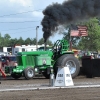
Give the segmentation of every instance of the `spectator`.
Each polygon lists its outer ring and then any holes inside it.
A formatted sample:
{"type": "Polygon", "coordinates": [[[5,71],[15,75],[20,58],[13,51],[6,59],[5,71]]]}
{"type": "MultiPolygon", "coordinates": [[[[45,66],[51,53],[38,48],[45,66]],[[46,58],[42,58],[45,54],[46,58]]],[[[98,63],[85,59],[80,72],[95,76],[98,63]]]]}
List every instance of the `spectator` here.
{"type": "Polygon", "coordinates": [[[94,55],[95,54],[91,53],[91,59],[94,59],[94,55]]]}
{"type": "Polygon", "coordinates": [[[98,58],[100,58],[100,54],[99,53],[98,58]]]}

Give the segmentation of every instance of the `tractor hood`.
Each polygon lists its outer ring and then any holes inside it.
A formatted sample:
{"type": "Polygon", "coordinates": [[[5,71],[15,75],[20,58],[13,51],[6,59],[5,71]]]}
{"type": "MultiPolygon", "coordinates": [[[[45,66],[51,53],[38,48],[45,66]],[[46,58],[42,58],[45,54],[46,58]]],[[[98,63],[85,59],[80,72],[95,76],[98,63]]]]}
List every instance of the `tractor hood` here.
{"type": "Polygon", "coordinates": [[[36,55],[34,56],[45,55],[52,56],[53,54],[53,52],[51,51],[33,51],[29,52],[19,52],[18,51],[17,56],[24,55],[36,55]]]}

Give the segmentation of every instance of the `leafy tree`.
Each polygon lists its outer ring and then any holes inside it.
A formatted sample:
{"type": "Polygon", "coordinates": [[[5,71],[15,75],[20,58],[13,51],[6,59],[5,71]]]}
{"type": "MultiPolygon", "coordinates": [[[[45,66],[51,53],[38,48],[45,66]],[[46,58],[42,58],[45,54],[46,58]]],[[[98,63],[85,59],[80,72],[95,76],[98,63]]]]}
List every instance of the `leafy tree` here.
{"type": "Polygon", "coordinates": [[[0,47],[3,47],[4,43],[3,42],[3,38],[0,32],[0,47]]]}
{"type": "Polygon", "coordinates": [[[5,39],[10,40],[11,36],[9,34],[5,34],[4,37],[5,39]]]}
{"type": "Polygon", "coordinates": [[[10,45],[10,47],[14,47],[17,43],[18,42],[17,38],[13,39],[10,39],[9,47],[10,45]]]}
{"type": "Polygon", "coordinates": [[[32,44],[36,45],[36,38],[34,38],[33,37],[32,44]]]}
{"type": "Polygon", "coordinates": [[[27,38],[24,43],[25,45],[30,44],[31,46],[32,42],[32,39],[28,38],[27,38]]]}
{"type": "Polygon", "coordinates": [[[47,39],[47,43],[50,47],[51,46],[53,45],[52,41],[48,40],[47,39]]]}
{"type": "Polygon", "coordinates": [[[39,46],[40,45],[44,44],[44,39],[42,37],[38,42],[39,46]]]}
{"type": "Polygon", "coordinates": [[[86,37],[81,37],[81,39],[78,46],[79,46],[80,49],[84,50],[89,49],[87,50],[92,50],[93,52],[93,50],[97,51],[100,50],[100,29],[99,20],[96,18],[92,18],[94,19],[91,19],[87,22],[83,23],[88,27],[88,36],[86,37]]]}
{"type": "Polygon", "coordinates": [[[23,45],[24,43],[24,41],[22,37],[20,37],[17,41],[18,46],[19,45],[23,45]]]}
{"type": "Polygon", "coordinates": [[[3,43],[5,46],[9,46],[10,40],[11,38],[9,34],[5,34],[3,39],[3,43]]]}

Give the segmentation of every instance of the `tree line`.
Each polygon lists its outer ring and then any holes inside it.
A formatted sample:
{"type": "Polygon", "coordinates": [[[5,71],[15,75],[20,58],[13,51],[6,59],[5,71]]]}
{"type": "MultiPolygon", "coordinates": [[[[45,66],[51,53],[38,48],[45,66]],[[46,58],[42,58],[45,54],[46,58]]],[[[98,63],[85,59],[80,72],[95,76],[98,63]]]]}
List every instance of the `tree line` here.
{"type": "MultiPolygon", "coordinates": [[[[5,34],[3,37],[1,33],[0,34],[0,47],[12,47],[16,45],[36,45],[36,38],[26,38],[25,40],[21,37],[18,38],[20,39],[14,38],[10,38],[12,37],[8,34],[5,34]]],[[[38,45],[40,45],[44,44],[44,39],[42,38],[38,41],[38,45]]],[[[52,46],[53,44],[49,39],[47,42],[48,45],[52,46]]]]}

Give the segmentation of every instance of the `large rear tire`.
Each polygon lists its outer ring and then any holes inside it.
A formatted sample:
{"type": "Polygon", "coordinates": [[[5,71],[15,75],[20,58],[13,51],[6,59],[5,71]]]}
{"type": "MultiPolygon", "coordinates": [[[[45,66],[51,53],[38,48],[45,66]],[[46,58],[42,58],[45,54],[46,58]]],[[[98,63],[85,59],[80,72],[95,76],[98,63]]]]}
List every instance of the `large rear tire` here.
{"type": "Polygon", "coordinates": [[[23,73],[25,78],[28,80],[31,79],[35,76],[35,72],[33,68],[29,67],[25,69],[23,73]]]}
{"type": "Polygon", "coordinates": [[[76,78],[74,77],[78,76],[80,69],[79,62],[77,58],[76,58],[71,54],[66,54],[64,55],[59,58],[58,59],[56,63],[55,62],[54,70],[55,76],[56,76],[58,68],[57,66],[62,66],[69,67],[69,68],[72,78],[76,78]]]}

